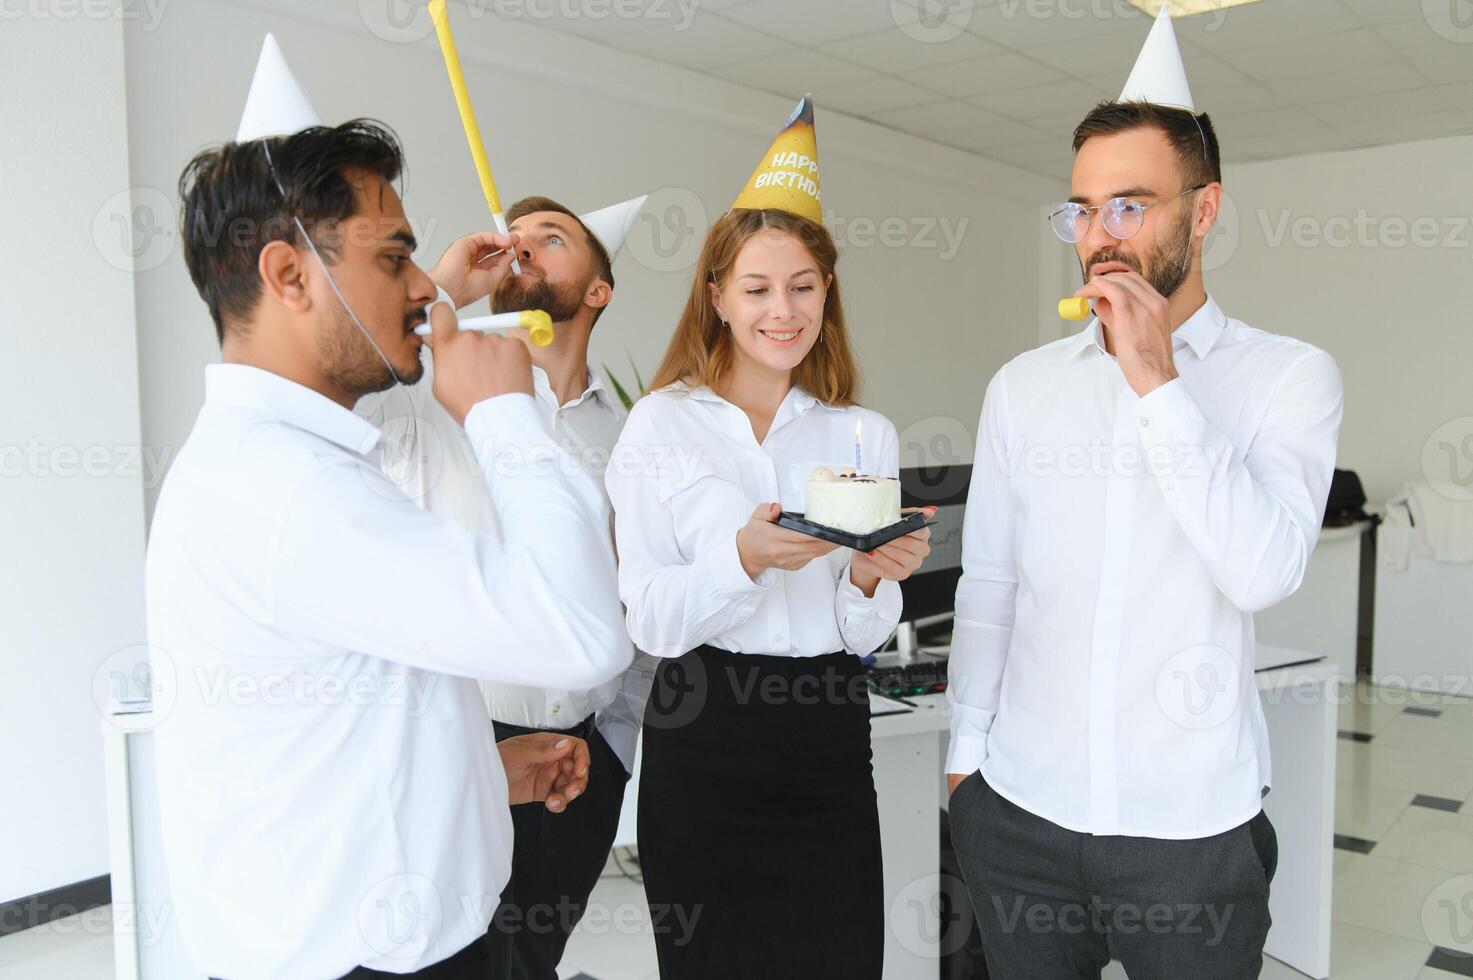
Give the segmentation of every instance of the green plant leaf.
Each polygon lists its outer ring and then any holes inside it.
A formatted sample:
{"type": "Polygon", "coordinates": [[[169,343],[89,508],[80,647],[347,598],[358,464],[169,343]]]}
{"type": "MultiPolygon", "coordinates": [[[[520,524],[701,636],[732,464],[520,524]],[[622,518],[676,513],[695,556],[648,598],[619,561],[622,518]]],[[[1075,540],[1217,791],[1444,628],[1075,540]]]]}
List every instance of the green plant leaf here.
{"type": "Polygon", "coordinates": [[[642,395],[645,390],[645,385],[640,376],[638,369],[633,360],[632,355],[626,350],[626,356],[628,357],[631,368],[634,374],[635,383],[638,390],[642,395]]]}
{"type": "Polygon", "coordinates": [[[603,367],[604,372],[626,412],[632,410],[633,402],[626,390],[605,363],[603,367]]]}

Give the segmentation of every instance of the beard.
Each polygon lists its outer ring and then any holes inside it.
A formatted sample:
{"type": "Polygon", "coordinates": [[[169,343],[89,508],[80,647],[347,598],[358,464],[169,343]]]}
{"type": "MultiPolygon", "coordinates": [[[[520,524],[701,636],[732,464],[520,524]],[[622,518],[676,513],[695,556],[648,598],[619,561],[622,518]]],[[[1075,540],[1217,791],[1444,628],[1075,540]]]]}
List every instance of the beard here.
{"type": "MultiPolygon", "coordinates": [[[[385,362],[387,351],[381,355],[380,351],[359,328],[347,311],[340,308],[335,319],[334,328],[319,335],[319,357],[325,377],[338,388],[357,397],[386,390],[399,382],[409,386],[417,383],[424,375],[424,364],[417,356],[412,369],[395,366],[392,372],[385,362]]],[[[425,320],[424,311],[420,309],[405,315],[403,328],[407,331],[425,320]]]]}
{"type": "Polygon", "coordinates": [[[493,313],[516,312],[527,310],[543,310],[555,324],[571,320],[583,305],[583,296],[592,278],[581,284],[570,283],[552,284],[540,277],[524,274],[519,276],[509,276],[502,281],[492,298],[491,304],[493,313]]]}
{"type": "Polygon", "coordinates": [[[1085,284],[1089,281],[1091,268],[1106,262],[1119,262],[1141,274],[1162,297],[1169,299],[1181,286],[1187,277],[1192,245],[1192,214],[1184,214],[1165,234],[1165,240],[1157,242],[1140,257],[1113,247],[1102,249],[1092,255],[1082,271],[1085,284]]]}

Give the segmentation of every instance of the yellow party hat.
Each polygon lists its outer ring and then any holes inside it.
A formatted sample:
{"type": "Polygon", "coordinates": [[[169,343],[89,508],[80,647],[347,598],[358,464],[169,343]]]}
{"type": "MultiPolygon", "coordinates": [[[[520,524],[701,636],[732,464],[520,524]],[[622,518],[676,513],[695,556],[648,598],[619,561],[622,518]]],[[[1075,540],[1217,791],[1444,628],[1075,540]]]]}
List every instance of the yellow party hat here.
{"type": "Polygon", "coordinates": [[[821,224],[823,216],[820,198],[818,160],[812,100],[811,95],[804,95],[785,127],[778,135],[732,206],[733,209],[775,209],[789,212],[821,224]]]}

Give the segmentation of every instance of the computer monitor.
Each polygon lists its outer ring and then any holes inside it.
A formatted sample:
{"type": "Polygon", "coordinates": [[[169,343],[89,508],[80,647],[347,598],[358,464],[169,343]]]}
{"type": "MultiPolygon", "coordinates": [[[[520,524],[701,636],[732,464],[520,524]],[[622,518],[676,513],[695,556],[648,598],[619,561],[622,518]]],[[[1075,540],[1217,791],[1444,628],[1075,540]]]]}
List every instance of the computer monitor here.
{"type": "Polygon", "coordinates": [[[910,621],[953,612],[957,584],[961,576],[962,538],[963,518],[972,471],[970,463],[900,469],[902,507],[937,506],[931,533],[931,551],[920,570],[901,583],[903,602],[902,620],[910,621]]]}

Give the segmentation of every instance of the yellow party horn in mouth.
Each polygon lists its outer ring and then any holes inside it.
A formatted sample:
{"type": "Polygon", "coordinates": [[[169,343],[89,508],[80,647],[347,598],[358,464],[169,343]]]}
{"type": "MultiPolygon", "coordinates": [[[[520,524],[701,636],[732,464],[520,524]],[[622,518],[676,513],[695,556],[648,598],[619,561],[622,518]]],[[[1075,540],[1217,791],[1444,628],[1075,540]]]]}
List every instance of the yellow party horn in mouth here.
{"type": "MultiPolygon", "coordinates": [[[[531,344],[537,347],[545,347],[551,344],[554,336],[553,325],[550,315],[543,310],[526,310],[458,319],[457,329],[481,332],[490,332],[520,328],[528,331],[531,344]]],[[[427,322],[416,327],[413,332],[420,336],[431,336],[432,330],[427,322]]]]}
{"type": "Polygon", "coordinates": [[[1080,321],[1088,319],[1092,313],[1087,297],[1067,297],[1059,300],[1058,305],[1058,314],[1063,320],[1080,321]]]}

